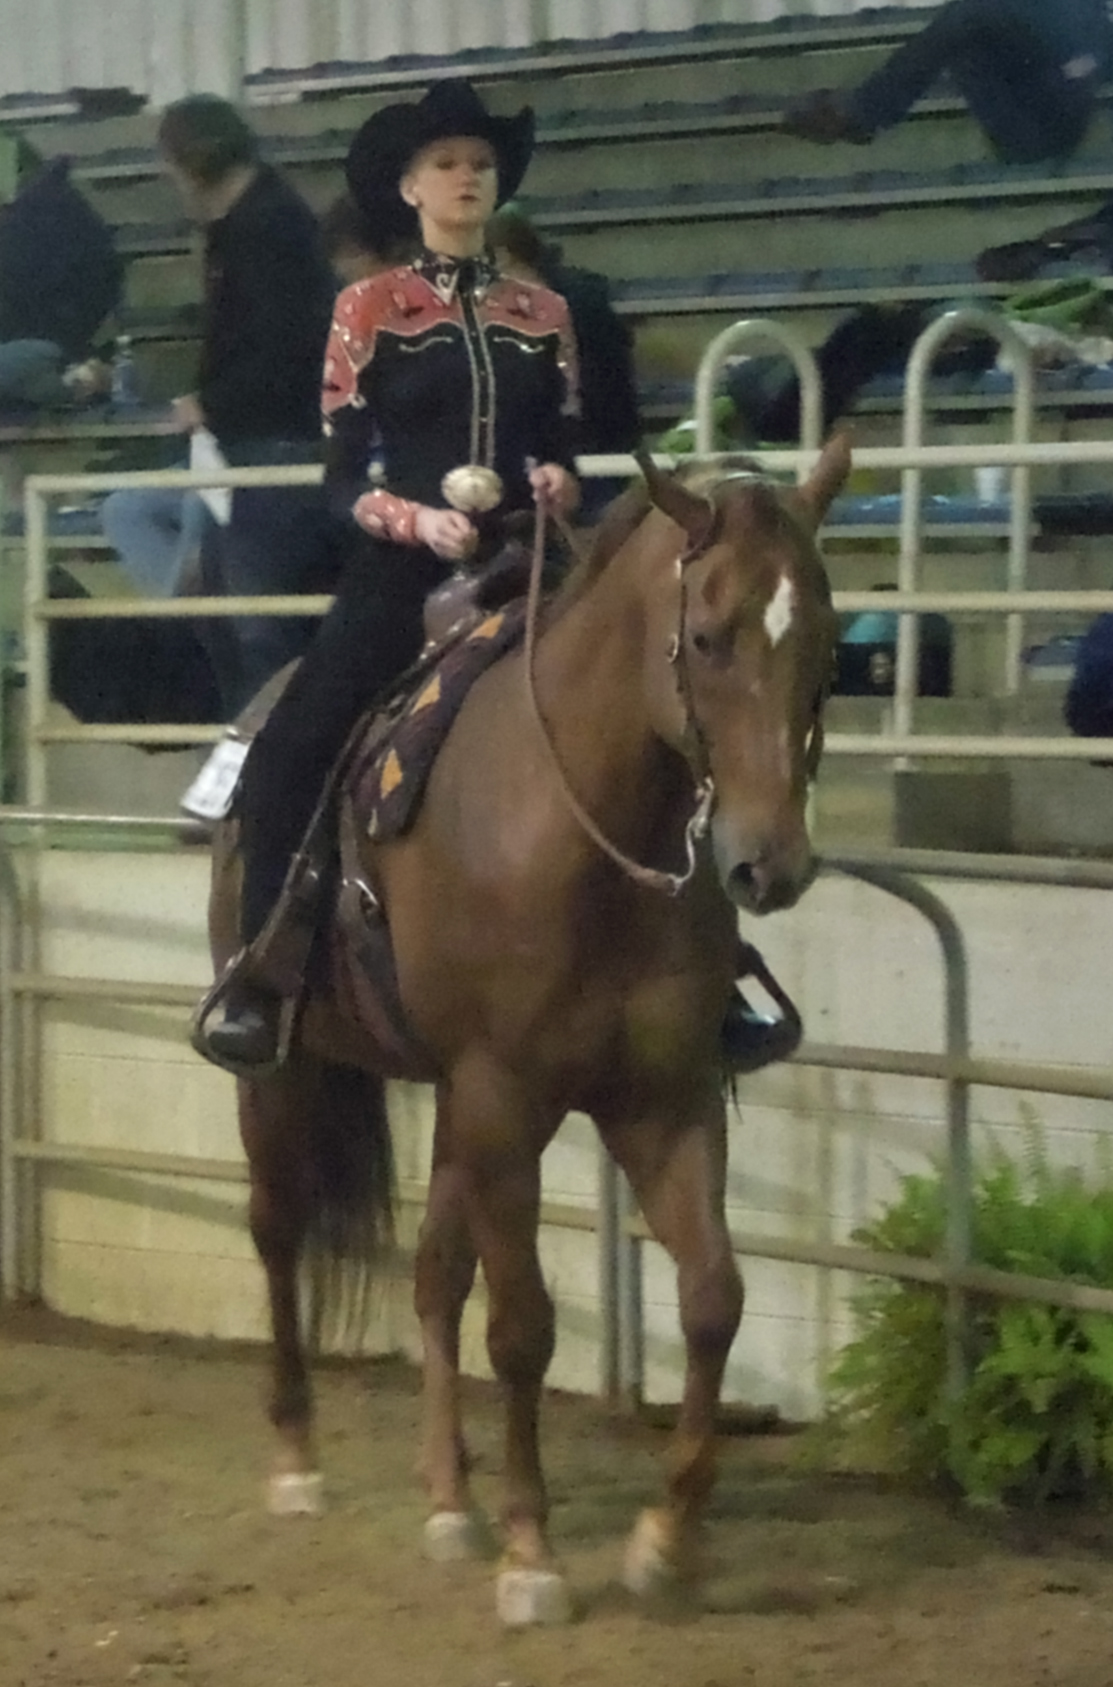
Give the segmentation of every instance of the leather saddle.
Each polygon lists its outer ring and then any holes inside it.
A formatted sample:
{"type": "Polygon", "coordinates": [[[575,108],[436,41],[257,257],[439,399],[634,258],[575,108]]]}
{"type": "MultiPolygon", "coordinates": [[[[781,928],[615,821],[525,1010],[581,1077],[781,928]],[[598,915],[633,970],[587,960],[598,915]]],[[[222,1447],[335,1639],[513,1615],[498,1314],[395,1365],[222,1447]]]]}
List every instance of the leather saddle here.
{"type": "MultiPolygon", "coordinates": [[[[473,680],[519,637],[525,616],[518,600],[529,580],[530,556],[524,545],[511,542],[478,574],[455,574],[425,601],[426,644],[416,662],[359,722],[334,765],[270,918],[251,948],[236,955],[201,1002],[194,1019],[193,1046],[211,1058],[202,1030],[236,978],[246,975],[278,994],[285,1002],[279,1060],[284,1059],[295,1031],[298,1011],[316,974],[339,968],[388,1070],[409,1076],[436,1077],[429,1056],[410,1026],[400,996],[387,915],[377,886],[369,882],[359,846],[375,813],[373,792],[385,789],[382,773],[394,734],[416,727],[415,706],[434,691],[443,702],[439,720],[429,719],[432,733],[415,790],[402,793],[407,803],[389,805],[397,820],[390,835],[401,833],[416,815],[434,755],[473,680]],[[453,684],[440,685],[441,676],[453,676],[453,684]]],[[[231,733],[245,749],[260,731],[296,669],[292,662],[269,681],[237,719],[231,733]]],[[[409,744],[428,742],[423,723],[421,733],[411,729],[409,744]]]]}

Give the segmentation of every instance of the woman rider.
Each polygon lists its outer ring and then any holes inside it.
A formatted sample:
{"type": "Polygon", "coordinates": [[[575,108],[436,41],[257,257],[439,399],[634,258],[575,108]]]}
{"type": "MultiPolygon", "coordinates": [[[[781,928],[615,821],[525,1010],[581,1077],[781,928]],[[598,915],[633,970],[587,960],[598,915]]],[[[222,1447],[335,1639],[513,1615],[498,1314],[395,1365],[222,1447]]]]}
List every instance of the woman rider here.
{"type": "MultiPolygon", "coordinates": [[[[574,342],[564,299],[542,286],[526,287],[498,275],[485,248],[485,226],[496,207],[516,193],[533,149],[533,112],[527,107],[509,119],[489,114],[468,82],[446,79],[415,104],[395,104],[374,114],[355,137],[347,161],[348,188],[381,246],[408,237],[421,244],[411,264],[350,285],[337,300],[324,369],[325,482],[360,534],[328,614],[246,760],[240,796],[242,857],[241,939],[248,950],[267,922],[332,764],[360,715],[420,653],[424,599],[479,542],[474,513],[519,511],[540,497],[565,516],[579,503],[572,450],[577,401],[574,342]],[[469,465],[470,510],[449,506],[465,502],[450,471],[469,465]],[[382,462],[382,484],[372,487],[367,474],[374,453],[382,462]]],[[[210,1018],[201,1032],[206,1053],[236,1070],[269,1065],[277,1055],[279,1000],[252,978],[249,954],[225,996],[223,1019],[210,1018]]],[[[752,1069],[791,1052],[800,1030],[790,1019],[763,1021],[736,992],[724,1029],[724,1058],[737,1069],[752,1069]]]]}
{"type": "MultiPolygon", "coordinates": [[[[420,653],[424,600],[478,544],[474,514],[489,503],[509,513],[542,496],[564,515],[577,506],[572,429],[576,404],[575,354],[565,301],[545,288],[526,288],[499,277],[486,255],[484,229],[496,206],[517,191],[532,150],[533,115],[529,107],[510,118],[489,115],[469,83],[446,79],[415,103],[401,103],[376,112],[356,135],[346,164],[349,190],[381,245],[408,238],[419,248],[413,263],[348,286],[337,300],[324,368],[325,483],[359,533],[333,603],[289,685],[256,739],[244,768],[240,799],[244,878],[240,933],[246,948],[260,937],[332,765],[360,714],[420,653]],[[464,464],[485,470],[472,511],[450,507],[442,482],[464,464]],[[382,463],[381,485],[367,479],[374,454],[382,463]]],[[[279,1001],[251,980],[249,961],[227,995],[223,1018],[209,1022],[207,1049],[222,1062],[252,1067],[275,1058],[279,1001]]]]}

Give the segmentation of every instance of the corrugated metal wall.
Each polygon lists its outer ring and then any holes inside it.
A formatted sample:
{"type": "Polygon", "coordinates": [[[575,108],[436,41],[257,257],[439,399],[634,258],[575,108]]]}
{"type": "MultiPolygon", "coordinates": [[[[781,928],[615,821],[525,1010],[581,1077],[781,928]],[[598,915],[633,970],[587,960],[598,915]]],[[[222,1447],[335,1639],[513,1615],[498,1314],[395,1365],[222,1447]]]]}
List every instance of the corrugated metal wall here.
{"type": "MultiPolygon", "coordinates": [[[[0,0],[0,93],[58,93],[73,86],[126,85],[161,104],[190,90],[233,91],[241,58],[248,71],[303,68],[327,60],[381,60],[397,54],[444,54],[485,46],[523,47],[538,41],[566,38],[599,39],[621,32],[675,30],[707,23],[765,21],[788,12],[843,16],[862,8],[863,0],[203,0],[201,0],[0,0]]],[[[889,4],[924,5],[932,0],[888,0],[889,4]]]]}
{"type": "MultiPolygon", "coordinates": [[[[0,93],[59,93],[71,87],[127,86],[161,104],[189,90],[202,88],[227,93],[236,85],[238,0],[0,0],[0,93]]],[[[290,12],[303,9],[295,0],[287,0],[290,12]]]]}

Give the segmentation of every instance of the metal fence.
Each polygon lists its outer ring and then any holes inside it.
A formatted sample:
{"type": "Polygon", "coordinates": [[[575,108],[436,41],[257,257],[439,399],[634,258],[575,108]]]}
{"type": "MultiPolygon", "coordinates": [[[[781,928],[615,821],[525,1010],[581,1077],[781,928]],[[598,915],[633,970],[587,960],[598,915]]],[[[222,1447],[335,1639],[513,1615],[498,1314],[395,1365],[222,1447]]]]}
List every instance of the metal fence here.
{"type": "MultiPolygon", "coordinates": [[[[51,622],[78,617],[320,613],[327,598],[51,601],[47,596],[48,504],[52,497],[134,486],[311,485],[320,470],[270,468],[193,474],[33,475],[26,484],[27,583],[25,609],[27,688],[25,808],[0,808],[0,1113],[0,1271],[6,1296],[36,1291],[40,1173],[48,1165],[79,1165],[234,1181],[245,1177],[242,1162],[41,1141],[38,1134],[40,1012],[43,1002],[94,998],[188,1006],[194,995],[188,987],[44,974],[38,961],[36,860],[44,845],[92,828],[134,838],[180,829],[180,818],[57,813],[49,809],[46,749],[58,742],[208,743],[219,731],[209,726],[131,727],[50,725],[48,643],[51,622]],[[17,850],[28,855],[22,874],[13,867],[17,850]]],[[[966,1301],[972,1292],[1113,1312],[1113,1291],[985,1269],[971,1259],[970,1090],[975,1085],[1113,1100],[1113,1071],[977,1058],[970,1051],[966,953],[961,931],[947,907],[921,880],[951,878],[1113,890],[1113,863],[885,850],[834,853],[823,865],[865,881],[920,911],[938,936],[945,977],[946,1037],[943,1053],[805,1044],[795,1059],[804,1066],[933,1078],[945,1083],[949,1215],[944,1256],[933,1261],[871,1252],[859,1247],[738,1234],[733,1239],[740,1255],[944,1285],[948,1301],[949,1365],[954,1387],[964,1376],[966,1301]]],[[[646,1234],[612,1165],[601,1161],[597,1209],[547,1203],[542,1223],[599,1232],[602,1390],[637,1397],[644,1383],[640,1249],[646,1234]]],[[[926,611],[1003,615],[1113,611],[1113,592],[1024,591],[1027,527],[1010,540],[1009,589],[1003,592],[917,591],[918,529],[906,513],[902,526],[901,589],[896,593],[836,593],[836,609],[895,609],[905,625],[926,611]]],[[[925,471],[938,467],[1005,464],[1017,475],[1050,463],[1113,463],[1113,441],[1042,445],[1021,437],[1029,419],[1022,396],[1009,443],[926,446],[906,419],[906,444],[856,452],[861,466],[900,469],[906,501],[925,471]]],[[[888,735],[831,734],[827,753],[884,758],[1113,759],[1113,740],[916,734],[912,709],[899,713],[888,735]]],[[[923,403],[922,376],[945,333],[935,327],[913,351],[909,392],[912,406],[923,403]]],[[[698,379],[701,429],[729,337],[719,337],[698,379]]],[[[762,454],[770,469],[800,472],[815,459],[814,448],[762,454]]],[[[587,459],[584,473],[615,474],[633,469],[631,458],[587,459]]],[[[734,330],[729,346],[760,335],[786,338],[763,322],[734,330]]],[[[904,637],[898,652],[898,689],[906,673],[916,640],[904,637]]],[[[814,438],[816,400],[805,380],[805,425],[814,438]]],[[[422,1190],[407,1186],[403,1198],[420,1202],[422,1190]]]]}

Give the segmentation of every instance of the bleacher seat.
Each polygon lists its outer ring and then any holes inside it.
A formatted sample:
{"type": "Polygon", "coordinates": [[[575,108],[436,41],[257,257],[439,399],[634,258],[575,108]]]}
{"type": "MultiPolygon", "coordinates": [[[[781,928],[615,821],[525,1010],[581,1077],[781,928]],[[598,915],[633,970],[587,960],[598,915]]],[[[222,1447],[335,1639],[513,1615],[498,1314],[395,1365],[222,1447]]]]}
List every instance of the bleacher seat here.
{"type": "MultiPolygon", "coordinates": [[[[100,499],[76,506],[52,505],[48,513],[48,535],[52,538],[78,540],[102,541],[103,537],[100,521],[100,499]]],[[[24,513],[21,507],[4,510],[0,531],[5,539],[21,538],[25,535],[24,513]]]]}
{"type": "MultiPolygon", "coordinates": [[[[976,251],[1069,219],[1113,191],[1113,155],[1105,132],[1066,165],[1008,169],[983,156],[963,103],[942,88],[920,105],[917,118],[868,150],[810,147],[777,131],[784,99],[809,87],[847,82],[878,50],[922,28],[923,13],[892,7],[833,19],[808,15],[595,42],[558,41],[506,51],[477,50],[443,60],[417,55],[364,65],[336,63],[252,74],[245,91],[264,150],[320,206],[338,186],[349,137],[374,100],[406,98],[436,75],[469,73],[499,90],[500,110],[529,99],[537,106],[539,142],[529,205],[569,260],[605,271],[637,338],[644,410],[651,432],[691,409],[692,372],[711,335],[740,315],[791,315],[816,346],[846,309],[876,301],[935,303],[1000,297],[1012,289],[979,282],[972,260],[976,251]]],[[[151,397],[187,390],[198,327],[196,237],[160,185],[151,113],[98,126],[67,94],[0,99],[0,123],[24,125],[41,153],[71,152],[77,177],[116,227],[129,267],[129,299],[121,324],[134,335],[151,397]]],[[[979,502],[933,477],[925,504],[925,576],[934,584],[1002,584],[1009,506],[979,502]]],[[[1039,478],[1034,513],[1042,545],[1033,558],[1033,578],[1069,586],[1102,581],[1101,547],[1077,536],[1113,529],[1111,499],[1097,487],[1039,478]]],[[[838,500],[832,519],[834,584],[861,587],[892,575],[897,505],[889,478],[872,494],[838,500]]],[[[84,462],[85,444],[169,427],[159,409],[116,423],[105,413],[44,420],[27,429],[0,417],[0,444],[19,438],[20,465],[84,462]]],[[[1003,433],[1014,384],[1006,371],[933,377],[927,395],[939,432],[1003,433]]],[[[1077,412],[1104,413],[1113,393],[1113,370],[1078,367],[1041,371],[1036,387],[1042,418],[1068,435],[1077,412]]],[[[856,404],[863,444],[894,439],[904,380],[896,373],[872,380],[856,404]]],[[[955,668],[970,697],[938,700],[940,709],[997,706],[1000,671],[969,646],[955,668]]],[[[93,553],[102,543],[95,507],[52,508],[50,532],[58,547],[93,553]]],[[[8,508],[3,533],[16,603],[22,510],[8,508]]],[[[1057,623],[1031,631],[1041,641],[1065,630],[1057,623]]]]}

